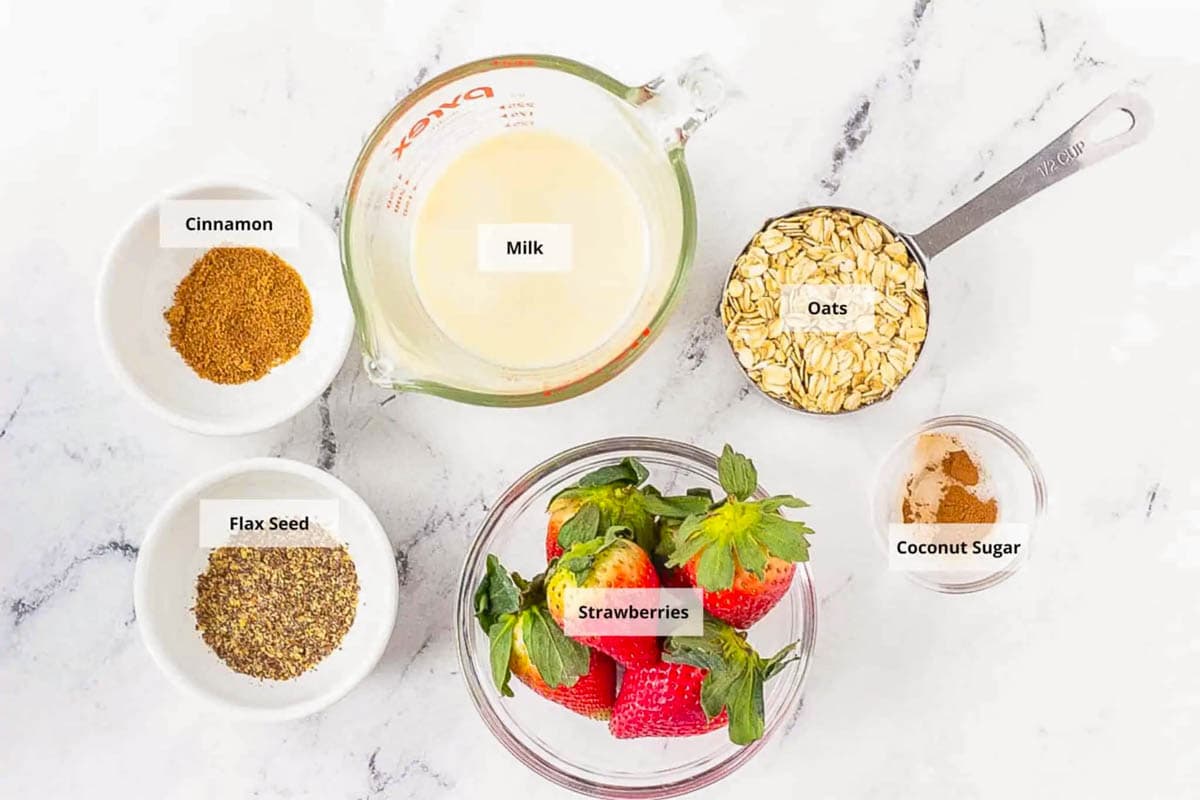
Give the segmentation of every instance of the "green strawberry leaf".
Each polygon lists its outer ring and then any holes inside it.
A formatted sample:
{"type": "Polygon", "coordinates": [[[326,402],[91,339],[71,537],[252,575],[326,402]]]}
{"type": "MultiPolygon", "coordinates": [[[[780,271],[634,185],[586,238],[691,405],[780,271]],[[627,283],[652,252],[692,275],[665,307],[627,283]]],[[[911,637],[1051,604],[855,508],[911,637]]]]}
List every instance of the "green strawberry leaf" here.
{"type": "Polygon", "coordinates": [[[675,549],[675,537],[678,531],[678,523],[674,520],[665,519],[659,524],[658,531],[658,540],[652,554],[664,563],[669,558],[675,549]]]}
{"type": "Polygon", "coordinates": [[[587,541],[574,545],[556,560],[554,569],[561,569],[569,571],[573,574],[576,584],[582,585],[590,573],[599,554],[609,547],[618,539],[631,539],[632,533],[627,526],[613,526],[608,528],[603,537],[595,537],[587,541]]]}
{"type": "Polygon", "coordinates": [[[735,693],[735,684],[740,674],[737,670],[723,669],[723,662],[718,662],[715,666],[709,669],[709,673],[701,683],[701,705],[708,719],[711,720],[720,714],[722,710],[726,708],[729,699],[735,693]]]}
{"type": "Polygon", "coordinates": [[[729,547],[722,546],[709,546],[704,548],[700,554],[696,569],[697,581],[703,588],[712,591],[721,591],[732,586],[735,570],[733,555],[729,547]]]}
{"type": "Polygon", "coordinates": [[[755,666],[745,665],[732,680],[730,685],[727,706],[729,717],[729,737],[732,742],[739,745],[744,745],[754,742],[763,736],[765,725],[765,716],[763,692],[763,676],[755,666]]]}
{"type": "Polygon", "coordinates": [[[614,525],[624,525],[630,527],[638,544],[646,550],[653,549],[657,542],[656,521],[655,515],[647,507],[648,497],[659,497],[654,490],[648,491],[633,484],[642,473],[636,472],[631,465],[616,465],[610,468],[623,472],[628,480],[589,486],[567,488],[557,494],[548,507],[552,513],[568,510],[573,515],[584,505],[592,504],[600,511],[599,530],[603,531],[614,525]]]}
{"type": "Polygon", "coordinates": [[[693,515],[684,520],[672,537],[674,544],[672,552],[668,554],[667,567],[677,567],[685,565],[694,557],[708,546],[709,542],[704,536],[700,535],[700,527],[705,517],[699,515],[693,515]]]}
{"type": "Polygon", "coordinates": [[[648,478],[649,472],[637,459],[629,457],[614,465],[605,466],[585,475],[578,481],[577,486],[583,488],[614,484],[627,484],[635,486],[639,485],[648,478]]]}
{"type": "Polygon", "coordinates": [[[779,515],[764,515],[756,527],[754,534],[773,556],[789,562],[801,562],[808,561],[808,544],[806,536],[813,531],[802,523],[789,520],[779,515]]]}
{"type": "Polygon", "coordinates": [[[735,501],[715,507],[705,514],[688,517],[673,536],[673,549],[667,556],[667,566],[678,567],[696,559],[696,583],[709,591],[720,591],[729,587],[738,568],[763,578],[768,557],[772,556],[791,562],[808,561],[808,543],[805,537],[813,531],[802,523],[786,519],[777,511],[767,511],[761,501],[742,502],[735,501]]]}
{"type": "Polygon", "coordinates": [[[488,631],[502,615],[515,613],[520,609],[521,591],[514,580],[522,580],[514,573],[511,577],[505,570],[496,556],[489,554],[486,560],[485,574],[477,588],[474,598],[475,615],[484,630],[488,631]]]}
{"type": "Polygon", "coordinates": [[[513,632],[517,619],[516,615],[505,615],[504,619],[496,622],[488,629],[489,641],[489,658],[494,684],[503,697],[512,697],[513,693],[509,685],[509,679],[511,674],[510,661],[513,642],[513,632]]]}
{"type": "MultiPolygon", "coordinates": [[[[781,508],[806,508],[807,502],[790,495],[775,495],[760,501],[750,499],[757,488],[757,472],[752,462],[726,445],[718,462],[719,481],[728,494],[725,499],[702,510],[676,498],[658,498],[652,508],[662,521],[674,521],[683,510],[696,510],[684,518],[676,532],[663,527],[656,552],[665,558],[666,566],[672,568],[692,564],[695,570],[695,583],[708,591],[721,591],[731,586],[739,570],[764,578],[768,559],[774,557],[793,563],[808,560],[808,545],[806,537],[813,531],[802,523],[789,520],[782,516],[781,508]]],[[[692,490],[688,495],[705,496],[704,490],[692,490]]]]}
{"type": "Polygon", "coordinates": [[[792,642],[782,648],[776,653],[764,662],[763,666],[764,680],[769,679],[780,672],[786,665],[794,661],[798,661],[799,657],[791,656],[798,642],[792,642]]]}
{"type": "Polygon", "coordinates": [[[608,529],[615,527],[623,528],[628,532],[625,538],[630,538],[644,550],[651,552],[657,544],[658,534],[654,516],[648,513],[643,517],[639,517],[633,524],[629,524],[623,519],[615,521],[608,529]]]}
{"type": "MultiPolygon", "coordinates": [[[[551,497],[548,507],[552,509],[557,500],[571,498],[586,500],[596,494],[596,489],[626,487],[637,488],[650,476],[648,470],[636,458],[624,458],[620,463],[606,465],[586,474],[575,483],[558,491],[551,497]]],[[[647,487],[654,493],[658,491],[647,487]]]]}
{"type": "Polygon", "coordinates": [[[574,577],[576,585],[582,584],[591,570],[594,561],[594,557],[591,553],[585,554],[581,554],[572,555],[565,555],[559,558],[557,565],[557,569],[565,570],[571,573],[574,577]]]}
{"type": "Polygon", "coordinates": [[[647,511],[654,515],[670,519],[683,519],[694,514],[703,514],[708,510],[711,504],[711,498],[706,498],[702,496],[689,495],[664,497],[655,495],[645,495],[645,506],[647,511]]]}
{"type": "Polygon", "coordinates": [[[751,650],[752,655],[734,680],[729,703],[729,733],[731,741],[740,745],[748,744],[762,737],[764,730],[764,683],[776,675],[788,664],[797,659],[789,656],[797,643],[793,642],[783,648],[769,659],[764,660],[751,650]]]}
{"type": "Polygon", "coordinates": [[[570,572],[574,576],[576,585],[582,584],[590,572],[595,561],[595,556],[605,541],[598,538],[574,545],[558,558],[554,570],[564,570],[570,572]]]}
{"type": "Polygon", "coordinates": [[[587,647],[567,637],[543,607],[537,606],[526,611],[521,617],[522,635],[531,661],[547,685],[553,688],[561,686],[573,686],[581,676],[587,673],[590,661],[590,655],[587,647]]]}
{"type": "Polygon", "coordinates": [[[710,720],[724,709],[729,713],[729,737],[735,744],[744,745],[761,738],[765,729],[763,683],[776,674],[789,662],[794,643],[784,648],[766,661],[746,642],[745,634],[712,617],[706,617],[702,637],[671,637],[666,640],[663,653],[663,661],[689,664],[709,671],[701,683],[701,706],[710,720]]]}
{"type": "Polygon", "coordinates": [[[711,671],[721,668],[725,662],[722,640],[718,635],[719,627],[726,624],[706,615],[704,622],[704,633],[700,636],[674,636],[667,639],[664,646],[663,661],[686,664],[711,671]]]}
{"type": "Polygon", "coordinates": [[[752,461],[744,456],[734,451],[730,445],[726,444],[718,461],[718,473],[720,484],[727,494],[739,500],[745,501],[757,490],[757,472],[752,461]]]}
{"type": "Polygon", "coordinates": [[[768,556],[766,548],[748,531],[743,530],[736,534],[733,541],[738,563],[742,569],[752,573],[761,580],[765,574],[765,568],[768,556]]]}
{"type": "Polygon", "coordinates": [[[781,507],[798,508],[802,508],[809,507],[809,503],[799,498],[788,495],[777,495],[768,498],[760,503],[765,512],[777,512],[781,507]]]}
{"type": "Polygon", "coordinates": [[[591,488],[619,484],[631,484],[635,482],[636,476],[621,464],[602,467],[582,477],[577,483],[577,488],[591,488]]]}
{"type": "Polygon", "coordinates": [[[558,543],[565,550],[576,544],[596,537],[599,533],[601,514],[599,508],[591,503],[585,503],[578,512],[563,524],[558,533],[558,543]]]}

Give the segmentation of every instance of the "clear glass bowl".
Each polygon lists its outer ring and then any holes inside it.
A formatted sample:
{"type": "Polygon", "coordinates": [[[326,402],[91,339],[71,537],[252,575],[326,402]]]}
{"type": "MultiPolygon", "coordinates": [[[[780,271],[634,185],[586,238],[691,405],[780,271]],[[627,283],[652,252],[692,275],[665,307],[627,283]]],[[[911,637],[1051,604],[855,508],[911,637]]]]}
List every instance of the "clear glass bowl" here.
{"type": "MultiPolygon", "coordinates": [[[[743,748],[731,743],[724,729],[703,736],[674,739],[614,739],[605,724],[582,717],[536,696],[524,686],[515,686],[513,698],[502,698],[493,686],[488,659],[488,640],[473,616],[473,594],[483,574],[487,554],[496,554],[505,566],[528,578],[544,570],[545,507],[555,492],[597,467],[633,455],[651,471],[650,482],[666,494],[701,485],[718,491],[716,456],[695,447],[663,439],[629,437],[603,440],[572,448],[540,464],[518,479],[495,503],[469,550],[460,580],[456,622],[459,659],[471,698],[488,728],[517,759],[543,777],[581,794],[611,798],[667,798],[694,791],[729,775],[750,760],[798,708],[815,638],[817,605],[809,567],[799,564],[792,587],[778,605],[748,633],[759,653],[770,654],[791,641],[798,641],[796,660],[765,685],[765,734],[760,740],[743,748]]],[[[760,486],[756,498],[768,496],[760,486]]]]}
{"type": "Polygon", "coordinates": [[[994,586],[1014,574],[1030,557],[1035,531],[1045,508],[1047,493],[1044,477],[1030,449],[1010,430],[992,421],[976,416],[957,415],[939,417],[928,420],[894,446],[881,463],[877,474],[872,502],[872,516],[884,556],[888,555],[890,525],[899,521],[899,509],[908,478],[912,471],[914,447],[918,438],[927,433],[947,434],[959,439],[978,460],[982,476],[997,501],[998,513],[997,523],[1024,526],[1026,542],[1018,556],[999,569],[945,572],[904,572],[909,578],[920,585],[943,593],[960,594],[975,592],[994,586]]]}

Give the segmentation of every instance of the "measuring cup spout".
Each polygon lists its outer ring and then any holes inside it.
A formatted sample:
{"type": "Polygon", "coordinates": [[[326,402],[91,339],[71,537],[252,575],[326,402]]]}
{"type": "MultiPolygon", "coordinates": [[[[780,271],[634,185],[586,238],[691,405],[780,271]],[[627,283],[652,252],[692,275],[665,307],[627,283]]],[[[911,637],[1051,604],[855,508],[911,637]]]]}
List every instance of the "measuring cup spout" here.
{"type": "Polygon", "coordinates": [[[923,254],[931,258],[984,224],[1040,191],[1079,171],[1143,140],[1152,128],[1152,110],[1147,100],[1134,92],[1119,92],[1108,97],[1083,118],[1020,166],[968,202],[913,238],[923,254]]]}
{"type": "Polygon", "coordinates": [[[717,68],[711,56],[701,55],[689,59],[667,73],[631,90],[628,99],[648,117],[652,129],[661,131],[665,147],[669,149],[681,148],[696,130],[716,113],[727,101],[738,93],[717,68]]]}

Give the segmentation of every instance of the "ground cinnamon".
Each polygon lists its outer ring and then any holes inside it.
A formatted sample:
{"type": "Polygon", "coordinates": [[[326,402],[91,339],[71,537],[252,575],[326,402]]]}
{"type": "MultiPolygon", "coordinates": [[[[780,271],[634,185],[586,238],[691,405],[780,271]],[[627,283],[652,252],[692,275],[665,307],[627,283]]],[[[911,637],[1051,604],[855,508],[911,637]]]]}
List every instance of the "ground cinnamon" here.
{"type": "Polygon", "coordinates": [[[312,307],[310,295],[298,273],[278,255],[259,248],[218,247],[205,252],[175,289],[173,305],[165,312],[171,345],[200,377],[220,384],[236,384],[256,380],[296,355],[312,324],[312,307]]]}
{"type": "Polygon", "coordinates": [[[994,498],[984,502],[962,486],[951,484],[946,487],[936,511],[936,522],[942,524],[989,524],[997,521],[997,503],[994,498]]]}
{"type": "Polygon", "coordinates": [[[977,466],[965,450],[960,449],[949,452],[942,461],[942,468],[948,477],[966,486],[975,486],[979,481],[979,471],[977,466]]]}
{"type": "Polygon", "coordinates": [[[976,488],[981,480],[981,470],[975,460],[956,438],[946,434],[925,434],[918,444],[918,468],[908,480],[901,504],[902,521],[906,524],[992,524],[998,520],[998,504],[996,499],[980,497],[976,488]]]}

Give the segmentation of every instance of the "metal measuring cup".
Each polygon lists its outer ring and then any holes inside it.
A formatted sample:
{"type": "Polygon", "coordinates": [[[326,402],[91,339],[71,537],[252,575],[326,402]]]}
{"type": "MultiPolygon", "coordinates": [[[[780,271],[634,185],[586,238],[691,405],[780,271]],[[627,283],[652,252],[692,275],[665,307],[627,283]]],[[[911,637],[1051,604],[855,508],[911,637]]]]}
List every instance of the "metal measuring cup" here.
{"type": "MultiPolygon", "coordinates": [[[[905,245],[920,271],[927,276],[929,260],[985,224],[1042,190],[1079,171],[1145,139],[1152,127],[1153,115],[1148,101],[1137,93],[1121,92],[1109,96],[1080,120],[1022,164],[978,195],[919,233],[909,234],[901,232],[878,217],[846,206],[821,205],[804,207],[767,220],[758,232],[764,232],[777,221],[823,209],[841,210],[873,220],[905,245]],[[1123,119],[1125,127],[1111,135],[1104,136],[1105,125],[1123,119]]],[[[877,405],[891,398],[915,369],[915,363],[891,391],[874,401],[854,409],[820,412],[799,407],[765,391],[747,376],[747,380],[766,397],[794,411],[821,416],[850,413],[877,405]]],[[[730,281],[737,276],[736,258],[722,291],[722,304],[730,281]]],[[[931,318],[927,288],[925,293],[927,320],[931,318]]],[[[753,237],[739,255],[744,255],[753,244],[753,237]]],[[[735,356],[734,345],[727,334],[726,340],[735,356]]],[[[748,374],[747,369],[739,363],[739,369],[748,374]]]]}

